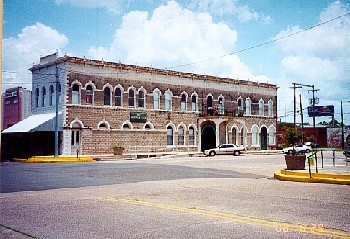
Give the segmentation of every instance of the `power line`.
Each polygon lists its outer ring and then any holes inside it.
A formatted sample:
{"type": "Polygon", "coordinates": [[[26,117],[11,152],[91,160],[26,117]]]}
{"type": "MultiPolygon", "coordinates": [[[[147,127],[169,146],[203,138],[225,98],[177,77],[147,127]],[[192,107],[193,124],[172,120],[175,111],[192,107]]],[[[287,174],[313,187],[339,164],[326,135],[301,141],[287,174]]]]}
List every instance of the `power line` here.
{"type": "Polygon", "coordinates": [[[285,39],[301,33],[312,29],[326,24],[330,22],[334,21],[343,17],[350,14],[350,12],[348,12],[344,14],[331,19],[317,24],[302,30],[300,30],[294,33],[278,38],[262,43],[236,51],[223,55],[206,59],[189,63],[179,65],[175,66],[167,67],[165,69],[181,68],[182,67],[196,64],[214,60],[232,55],[260,47],[266,45],[285,39]]]}

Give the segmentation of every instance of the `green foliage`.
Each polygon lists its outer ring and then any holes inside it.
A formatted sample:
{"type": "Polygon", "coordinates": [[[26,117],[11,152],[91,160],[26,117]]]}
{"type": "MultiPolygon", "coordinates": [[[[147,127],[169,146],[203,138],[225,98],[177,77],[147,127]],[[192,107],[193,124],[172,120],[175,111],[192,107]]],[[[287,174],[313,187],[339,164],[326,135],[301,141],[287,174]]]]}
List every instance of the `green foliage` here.
{"type": "Polygon", "coordinates": [[[294,145],[302,140],[303,134],[303,133],[299,131],[296,127],[289,127],[287,128],[286,129],[285,136],[286,142],[290,145],[294,145]]]}

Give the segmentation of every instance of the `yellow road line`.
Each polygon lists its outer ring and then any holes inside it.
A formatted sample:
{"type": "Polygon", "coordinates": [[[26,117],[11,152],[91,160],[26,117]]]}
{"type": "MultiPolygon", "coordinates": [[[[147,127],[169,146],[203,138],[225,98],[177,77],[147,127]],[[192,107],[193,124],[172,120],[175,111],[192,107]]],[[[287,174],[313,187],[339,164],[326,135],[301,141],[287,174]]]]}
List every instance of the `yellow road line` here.
{"type": "Polygon", "coordinates": [[[324,228],[322,224],[302,225],[276,221],[272,221],[261,219],[244,216],[239,215],[226,212],[221,212],[202,209],[192,208],[188,208],[179,206],[163,204],[156,203],[138,200],[136,199],[119,199],[112,197],[103,197],[102,200],[116,202],[148,207],[157,208],[161,209],[187,213],[215,218],[227,221],[231,221],[236,222],[252,224],[267,227],[274,228],[278,232],[286,233],[290,231],[305,233],[322,236],[326,236],[345,239],[350,239],[350,234],[339,230],[335,230],[324,228]]]}

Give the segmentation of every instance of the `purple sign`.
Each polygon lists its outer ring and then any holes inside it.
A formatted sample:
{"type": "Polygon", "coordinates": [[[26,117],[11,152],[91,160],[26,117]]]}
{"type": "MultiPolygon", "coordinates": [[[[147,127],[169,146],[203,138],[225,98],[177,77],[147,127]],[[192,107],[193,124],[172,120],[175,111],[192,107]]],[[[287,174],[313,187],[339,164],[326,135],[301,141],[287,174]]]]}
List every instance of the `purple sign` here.
{"type": "Polygon", "coordinates": [[[317,117],[322,116],[333,116],[334,114],[334,106],[332,105],[328,106],[317,106],[313,107],[311,106],[307,107],[308,111],[308,113],[309,117],[313,117],[313,116],[317,117]]]}

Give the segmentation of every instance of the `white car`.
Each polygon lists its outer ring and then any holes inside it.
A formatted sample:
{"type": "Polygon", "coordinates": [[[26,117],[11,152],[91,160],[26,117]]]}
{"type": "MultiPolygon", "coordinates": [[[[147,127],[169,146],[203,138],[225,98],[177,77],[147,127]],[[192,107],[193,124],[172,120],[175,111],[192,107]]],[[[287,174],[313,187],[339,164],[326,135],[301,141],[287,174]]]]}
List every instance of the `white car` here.
{"type": "Polygon", "coordinates": [[[244,151],[246,150],[245,147],[241,146],[239,146],[232,144],[222,144],[218,146],[218,147],[210,149],[204,151],[204,154],[208,156],[215,156],[216,154],[220,155],[221,154],[225,154],[240,155],[242,151],[244,151]]]}
{"type": "Polygon", "coordinates": [[[296,146],[288,147],[283,149],[282,152],[290,155],[294,153],[292,152],[299,153],[309,153],[311,151],[311,147],[306,145],[294,145],[296,146]]]}

